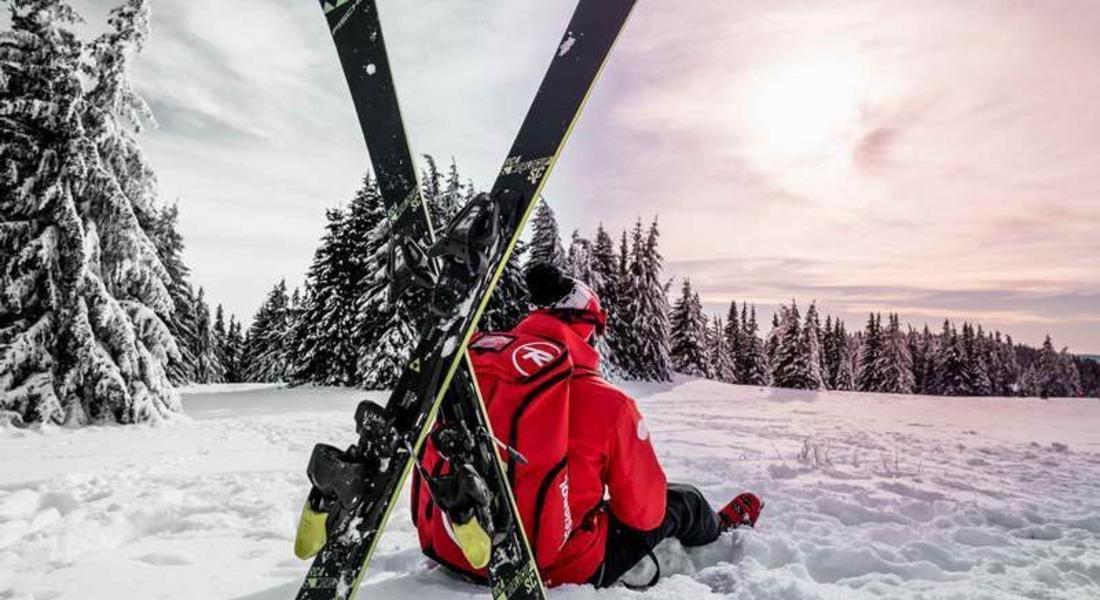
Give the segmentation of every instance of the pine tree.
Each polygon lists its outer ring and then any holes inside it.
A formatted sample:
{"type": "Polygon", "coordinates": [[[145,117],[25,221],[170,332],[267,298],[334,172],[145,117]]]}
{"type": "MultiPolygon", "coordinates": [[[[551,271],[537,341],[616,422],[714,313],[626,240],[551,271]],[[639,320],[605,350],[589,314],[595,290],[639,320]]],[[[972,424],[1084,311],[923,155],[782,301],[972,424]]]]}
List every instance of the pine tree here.
{"type": "Polygon", "coordinates": [[[719,317],[715,317],[709,330],[707,352],[709,361],[708,370],[711,378],[728,383],[736,383],[736,376],[733,358],[727,343],[727,329],[719,317]]]}
{"type": "Polygon", "coordinates": [[[803,337],[802,346],[806,356],[808,375],[808,389],[827,389],[824,381],[823,364],[822,336],[819,318],[815,303],[811,303],[807,313],[802,333],[803,337]]]}
{"type": "MultiPolygon", "coordinates": [[[[411,293],[391,302],[385,285],[360,286],[361,291],[356,301],[356,325],[352,343],[359,351],[356,356],[355,382],[366,389],[387,389],[392,387],[402,372],[416,342],[418,328],[422,320],[429,316],[425,306],[426,296],[421,293],[411,293]]],[[[372,258],[364,270],[375,274],[366,278],[384,282],[385,256],[389,231],[388,222],[379,218],[363,237],[367,244],[365,255],[372,258]]],[[[373,201],[363,204],[381,209],[381,198],[375,195],[373,201]]]]}
{"type": "Polygon", "coordinates": [[[882,333],[882,366],[878,369],[881,375],[880,389],[876,391],[898,394],[912,394],[915,386],[912,354],[910,354],[907,335],[901,330],[899,314],[890,314],[886,331],[882,333]]]}
{"type": "Polygon", "coordinates": [[[225,382],[236,383],[244,381],[241,359],[244,347],[241,324],[231,315],[222,351],[225,368],[225,382]]]}
{"type": "Polygon", "coordinates": [[[1060,352],[1055,350],[1051,337],[1047,334],[1034,367],[1033,380],[1034,392],[1044,399],[1054,397],[1076,397],[1082,395],[1080,374],[1071,357],[1065,349],[1060,352]]]}
{"type": "Polygon", "coordinates": [[[834,328],[834,338],[838,347],[839,361],[834,389],[838,390],[851,391],[856,389],[856,382],[858,371],[859,358],[861,351],[861,343],[854,340],[847,333],[846,326],[843,321],[838,321],[834,328]]]}
{"type": "MultiPolygon", "coordinates": [[[[365,280],[367,272],[363,267],[363,253],[367,250],[351,233],[350,216],[341,210],[328,210],[326,214],[326,229],[307,275],[307,299],[302,310],[304,327],[295,332],[296,343],[292,354],[294,379],[328,385],[354,385],[359,350],[356,340],[358,317],[356,306],[362,285],[373,283],[365,280]]],[[[373,220],[367,227],[382,221],[381,206],[376,185],[368,176],[353,202],[359,212],[356,218],[373,220]]]]}
{"type": "Polygon", "coordinates": [[[500,331],[509,330],[517,325],[528,313],[528,293],[524,277],[523,262],[527,249],[525,244],[521,241],[516,244],[479,323],[479,328],[486,331],[500,331]]]}
{"type": "Polygon", "coordinates": [[[667,381],[671,379],[672,366],[669,347],[669,309],[667,295],[667,285],[661,280],[662,258],[658,250],[659,234],[657,220],[653,221],[647,233],[643,229],[640,219],[634,228],[632,251],[630,257],[629,270],[624,278],[624,292],[626,300],[627,332],[629,339],[626,360],[629,377],[636,380],[667,381]]]}
{"type": "Polygon", "coordinates": [[[743,374],[743,379],[739,382],[748,385],[764,386],[769,384],[768,374],[770,369],[763,341],[759,335],[759,327],[757,321],[755,304],[752,307],[748,319],[745,319],[744,309],[746,305],[742,304],[742,323],[743,327],[742,338],[745,350],[743,354],[746,362],[738,366],[739,372],[743,374]]]}
{"type": "Polygon", "coordinates": [[[792,300],[792,305],[788,307],[781,305],[778,314],[778,326],[771,334],[775,347],[774,361],[771,362],[771,377],[772,385],[785,388],[817,390],[821,388],[820,369],[815,370],[810,342],[810,334],[804,333],[804,328],[801,322],[801,316],[796,303],[792,300]]]}
{"type": "Polygon", "coordinates": [[[703,377],[708,376],[708,362],[706,348],[706,336],[707,324],[702,312],[702,307],[697,294],[693,292],[689,280],[685,278],[682,285],[680,298],[674,304],[669,320],[672,334],[670,353],[673,369],[681,374],[703,377]]]}
{"type": "Polygon", "coordinates": [[[856,380],[856,390],[867,392],[875,392],[884,391],[886,385],[884,381],[885,376],[882,370],[884,363],[883,357],[885,353],[883,334],[881,330],[881,315],[871,314],[863,336],[860,358],[860,367],[856,380]]]}
{"type": "Polygon", "coordinates": [[[290,301],[285,280],[281,280],[269,293],[254,317],[248,332],[242,359],[243,380],[253,382],[282,382],[290,373],[289,356],[285,341],[290,325],[287,317],[290,306],[290,301]]]}
{"type": "Polygon", "coordinates": [[[580,235],[578,231],[574,230],[568,250],[565,262],[565,273],[591,286],[593,279],[593,247],[591,242],[580,235]]]}
{"type": "Polygon", "coordinates": [[[765,342],[766,363],[768,366],[769,378],[773,366],[777,359],[777,352],[779,343],[780,315],[782,312],[782,304],[780,309],[773,313],[772,317],[771,328],[765,342]]]}
{"type": "MultiPolygon", "coordinates": [[[[434,227],[438,230],[449,221],[450,217],[457,213],[459,208],[464,203],[467,193],[467,187],[462,184],[457,164],[452,157],[444,185],[443,194],[431,205],[433,209],[432,216],[434,227]]],[[[473,189],[472,184],[468,188],[473,189]]]]}
{"type": "Polygon", "coordinates": [[[728,381],[732,383],[744,382],[747,378],[746,370],[742,368],[747,362],[743,356],[748,350],[745,346],[741,321],[736,301],[731,301],[723,333],[725,343],[731,359],[733,370],[732,378],[728,381]]]}
{"type": "Polygon", "coordinates": [[[565,253],[562,245],[557,222],[552,210],[544,199],[539,204],[533,217],[531,226],[533,231],[529,248],[530,252],[529,260],[533,262],[541,262],[555,265],[561,267],[565,267],[565,253]]]}
{"type": "Polygon", "coordinates": [[[200,287],[195,303],[197,344],[194,349],[196,361],[196,383],[224,383],[225,369],[221,361],[219,345],[215,333],[214,324],[211,319],[209,306],[205,300],[205,291],[200,287]]]}
{"type": "Polygon", "coordinates": [[[824,327],[822,331],[822,374],[826,389],[835,389],[836,385],[836,376],[840,361],[839,352],[836,342],[833,323],[831,315],[827,315],[824,327]]]}
{"type": "Polygon", "coordinates": [[[182,255],[184,248],[183,238],[178,229],[179,204],[173,204],[160,211],[151,227],[150,238],[169,276],[168,291],[172,301],[172,311],[165,314],[159,314],[177,343],[178,355],[168,363],[166,371],[171,382],[176,385],[196,381],[196,360],[194,350],[198,344],[195,308],[195,295],[190,282],[190,270],[183,261],[182,255]]]}
{"type": "Polygon", "coordinates": [[[963,338],[962,337],[965,359],[965,373],[968,391],[966,395],[977,396],[987,396],[992,393],[991,384],[988,370],[986,344],[984,332],[980,326],[976,328],[968,323],[964,323],[963,338]]]}
{"type": "Polygon", "coordinates": [[[926,395],[934,393],[932,389],[934,380],[934,364],[935,340],[926,324],[921,332],[910,329],[907,338],[907,342],[913,365],[914,393],[926,395]]]}
{"type": "Polygon", "coordinates": [[[87,46],[72,33],[79,17],[64,0],[11,0],[11,29],[0,34],[0,140],[0,250],[0,288],[0,347],[0,416],[6,420],[78,424],[109,421],[127,423],[162,419],[181,409],[164,367],[179,355],[176,341],[160,316],[172,314],[171,280],[149,236],[158,214],[154,178],[136,137],[150,114],[143,100],[131,88],[128,77],[130,61],[146,40],[149,11],[144,0],[129,0],[109,13],[109,29],[87,46]]]}
{"type": "Polygon", "coordinates": [[[941,395],[952,396],[968,395],[969,391],[967,377],[965,372],[966,368],[965,350],[956,330],[949,321],[945,320],[936,359],[936,392],[941,395]]]}
{"type": "Polygon", "coordinates": [[[619,262],[611,237],[600,223],[592,246],[591,267],[592,279],[589,284],[600,298],[601,304],[607,313],[607,325],[605,335],[597,340],[597,349],[600,353],[604,370],[609,376],[623,377],[627,372],[621,358],[621,348],[624,340],[629,334],[627,329],[628,325],[623,320],[623,309],[625,302],[621,300],[619,292],[621,284],[619,262]]]}

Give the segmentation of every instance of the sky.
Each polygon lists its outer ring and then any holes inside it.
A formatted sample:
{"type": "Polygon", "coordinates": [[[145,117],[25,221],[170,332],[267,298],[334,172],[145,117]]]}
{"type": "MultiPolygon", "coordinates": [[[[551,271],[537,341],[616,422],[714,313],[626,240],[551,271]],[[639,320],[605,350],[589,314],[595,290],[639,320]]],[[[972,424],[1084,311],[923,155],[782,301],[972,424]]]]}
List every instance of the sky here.
{"type": "MultiPolygon", "coordinates": [[[[1065,0],[1041,3],[1006,0],[899,2],[835,0],[640,1],[545,191],[567,237],[574,228],[589,236],[600,222],[615,232],[637,220],[659,218],[668,276],[689,278],[715,313],[732,299],[755,302],[764,314],[793,297],[861,326],[867,311],[897,311],[912,325],[971,319],[1037,344],[1047,332],[1074,351],[1100,353],[1100,108],[1100,69],[1100,2],[1065,0]]],[[[324,210],[348,201],[369,164],[336,54],[319,7],[313,1],[159,0],[153,3],[152,39],[137,60],[133,78],[159,121],[142,135],[166,202],[178,200],[193,278],[215,300],[247,318],[278,279],[301,283],[322,229],[324,210]]],[[[573,2],[378,0],[412,149],[450,160],[482,187],[490,185],[571,13],[573,2]]],[[[113,1],[80,0],[73,2],[94,25],[113,1]]]]}

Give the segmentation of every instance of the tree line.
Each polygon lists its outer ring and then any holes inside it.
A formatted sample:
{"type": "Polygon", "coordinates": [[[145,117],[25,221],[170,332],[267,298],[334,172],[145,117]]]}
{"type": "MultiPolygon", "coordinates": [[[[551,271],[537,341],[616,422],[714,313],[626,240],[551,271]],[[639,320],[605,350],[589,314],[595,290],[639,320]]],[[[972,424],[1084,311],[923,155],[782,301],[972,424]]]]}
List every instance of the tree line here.
{"type": "MultiPolygon", "coordinates": [[[[385,264],[389,226],[376,182],[369,176],[347,206],[326,212],[326,228],[302,287],[290,290],[284,280],[272,287],[244,336],[241,375],[247,381],[281,381],[385,389],[395,384],[427,317],[426,294],[420,293],[391,302],[386,293],[385,264]]],[[[600,342],[608,356],[618,357],[609,366],[622,377],[668,379],[672,371],[668,346],[668,310],[656,222],[646,227],[639,220],[631,230],[621,232],[618,245],[601,227],[593,243],[575,236],[568,252],[564,251],[552,210],[543,202],[536,210],[530,224],[531,240],[518,244],[491,299],[479,326],[493,331],[511,328],[527,313],[523,266],[529,260],[559,263],[593,285],[610,309],[611,333],[600,342]]],[[[421,190],[434,224],[444,223],[480,191],[468,180],[462,178],[454,161],[443,171],[431,156],[425,156],[421,190]]]]}
{"type": "MultiPolygon", "coordinates": [[[[608,313],[608,332],[598,343],[607,373],[619,379],[668,381],[674,372],[743,384],[817,390],[842,390],[940,395],[1014,395],[1059,396],[1096,395],[1100,384],[1100,365],[1055,349],[1050,339],[1039,349],[1016,343],[999,332],[988,333],[979,325],[945,323],[940,333],[903,328],[897,315],[871,315],[864,330],[849,333],[843,320],[821,315],[812,303],[803,317],[796,302],[778,307],[767,333],[762,333],[755,306],[732,301],[724,318],[706,315],[698,294],[685,278],[673,303],[669,299],[671,282],[664,277],[658,220],[645,224],[640,220],[613,236],[600,224],[591,240],[575,230],[565,246],[553,210],[543,201],[528,226],[527,242],[518,245],[480,326],[486,330],[512,328],[528,311],[521,268],[529,261],[550,262],[593,287],[608,313]]],[[[413,347],[423,316],[423,295],[391,304],[385,294],[384,261],[388,228],[376,184],[369,176],[347,207],[328,211],[326,228],[302,290],[289,290],[284,280],[273,287],[245,336],[242,375],[246,380],[348,385],[381,390],[393,385],[413,347]]],[[[461,176],[453,160],[445,172],[426,155],[421,188],[435,223],[442,223],[479,190],[461,176]]]]}
{"type": "Polygon", "coordinates": [[[780,306],[774,316],[770,332],[762,339],[756,334],[755,311],[731,301],[727,322],[704,319],[698,295],[686,279],[673,309],[673,359],[679,372],[735,383],[813,390],[839,390],[901,394],[976,396],[1100,397],[1100,363],[1056,349],[1049,335],[1039,349],[1017,343],[999,331],[987,332],[982,326],[964,322],[960,328],[947,319],[936,334],[925,325],[922,330],[902,326],[898,314],[871,314],[862,330],[849,335],[845,322],[827,315],[823,325],[815,303],[810,305],[803,318],[796,302],[780,306]]]}

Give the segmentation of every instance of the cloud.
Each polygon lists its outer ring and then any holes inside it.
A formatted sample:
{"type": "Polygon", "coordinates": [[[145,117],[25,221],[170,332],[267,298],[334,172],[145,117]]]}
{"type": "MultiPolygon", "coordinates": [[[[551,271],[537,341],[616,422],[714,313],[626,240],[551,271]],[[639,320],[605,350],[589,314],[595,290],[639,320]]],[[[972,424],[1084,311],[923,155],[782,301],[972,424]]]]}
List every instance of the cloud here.
{"type": "MultiPolygon", "coordinates": [[[[1100,206],[1100,114],[1094,107],[1100,92],[1100,3],[1076,0],[1056,4],[942,0],[920,3],[844,0],[798,3],[687,1],[639,4],[546,190],[565,230],[591,234],[600,220],[613,230],[659,213],[669,268],[705,278],[709,295],[743,293],[772,304],[792,296],[829,298],[848,307],[878,306],[1012,319],[1063,319],[1048,326],[1080,345],[1100,346],[1085,306],[1100,289],[1100,206]]],[[[153,4],[153,36],[135,71],[138,88],[151,100],[162,126],[144,138],[166,196],[179,198],[196,278],[243,315],[252,312],[273,280],[302,278],[322,226],[323,210],[349,199],[368,162],[326,23],[314,3],[196,0],[153,4]],[[255,262],[232,275],[224,267],[242,228],[255,248],[263,234],[284,242],[285,252],[254,252],[255,262]]],[[[412,150],[457,159],[464,174],[488,186],[525,111],[572,8],[569,3],[482,2],[476,10],[439,0],[410,3],[382,0],[380,8],[412,150]]],[[[87,0],[89,19],[98,19],[115,0],[87,0]]]]}

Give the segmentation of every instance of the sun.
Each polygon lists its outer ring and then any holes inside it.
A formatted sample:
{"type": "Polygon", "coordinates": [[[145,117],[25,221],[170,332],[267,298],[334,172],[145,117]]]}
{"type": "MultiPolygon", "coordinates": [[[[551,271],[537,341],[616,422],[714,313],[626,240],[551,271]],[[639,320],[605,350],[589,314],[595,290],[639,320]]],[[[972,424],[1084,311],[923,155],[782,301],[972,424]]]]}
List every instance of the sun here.
{"type": "Polygon", "coordinates": [[[774,158],[796,158],[812,154],[828,153],[840,136],[857,123],[860,99],[861,79],[859,70],[853,62],[839,59],[815,59],[777,66],[762,73],[749,91],[744,114],[754,142],[774,158]]]}

